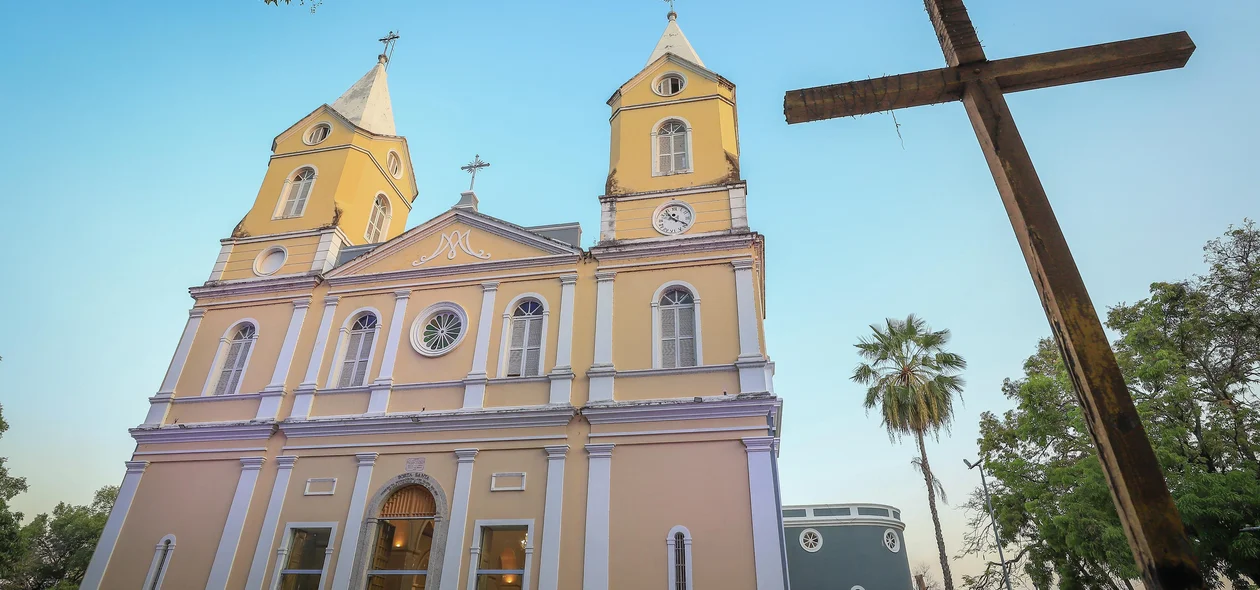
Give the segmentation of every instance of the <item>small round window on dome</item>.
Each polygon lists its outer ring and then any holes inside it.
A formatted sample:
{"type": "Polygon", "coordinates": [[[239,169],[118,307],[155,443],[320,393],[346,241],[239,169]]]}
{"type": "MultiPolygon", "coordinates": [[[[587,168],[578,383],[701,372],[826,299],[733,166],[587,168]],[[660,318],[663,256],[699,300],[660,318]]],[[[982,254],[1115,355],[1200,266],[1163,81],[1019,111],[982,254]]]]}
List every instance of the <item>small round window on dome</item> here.
{"type": "Polygon", "coordinates": [[[327,139],[331,131],[331,127],[326,123],[319,123],[309,129],[306,135],[305,142],[310,145],[314,145],[322,142],[327,139]]]}
{"type": "Polygon", "coordinates": [[[675,95],[681,92],[685,86],[685,80],[681,75],[671,73],[663,76],[657,80],[655,89],[657,93],[663,96],[670,96],[675,95]]]}
{"type": "Polygon", "coordinates": [[[387,167],[391,175],[397,178],[401,178],[402,174],[402,162],[397,152],[390,151],[387,157],[387,167]]]}

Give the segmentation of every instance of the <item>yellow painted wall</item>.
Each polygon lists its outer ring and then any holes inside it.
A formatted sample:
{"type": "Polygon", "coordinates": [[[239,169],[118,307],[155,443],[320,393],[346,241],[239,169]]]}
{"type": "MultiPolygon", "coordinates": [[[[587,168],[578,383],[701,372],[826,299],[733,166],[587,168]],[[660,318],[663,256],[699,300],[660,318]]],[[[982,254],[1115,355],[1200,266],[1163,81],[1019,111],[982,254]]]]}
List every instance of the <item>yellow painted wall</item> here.
{"type": "Polygon", "coordinates": [[[557,276],[530,280],[506,281],[500,283],[496,295],[487,368],[487,374],[492,377],[506,377],[506,352],[511,333],[505,334],[503,327],[505,317],[509,318],[525,297],[533,297],[543,302],[547,313],[544,355],[541,361],[541,372],[545,375],[555,366],[556,344],[559,338],[559,319],[561,303],[561,284],[557,276]]]}
{"type": "MultiPolygon", "coordinates": [[[[536,449],[482,451],[477,455],[473,470],[468,519],[465,535],[466,546],[471,546],[476,521],[492,519],[534,519],[534,537],[531,541],[534,551],[532,567],[531,587],[537,587],[537,583],[546,482],[546,455],[544,451],[536,449]],[[491,477],[494,472],[526,472],[526,490],[490,492],[491,477]]],[[[466,548],[462,560],[463,566],[458,588],[465,588],[471,568],[466,548]]]]}
{"type": "Polygon", "coordinates": [[[261,391],[269,382],[277,361],[293,308],[290,301],[277,302],[248,307],[217,308],[208,310],[204,316],[177,385],[176,396],[183,397],[201,395],[207,382],[222,338],[230,338],[232,334],[227,333],[230,328],[247,319],[254,319],[258,325],[257,336],[239,389],[240,393],[256,393],[261,391]]]}
{"type": "Polygon", "coordinates": [[[655,292],[663,285],[672,281],[685,281],[694,287],[700,300],[703,355],[703,364],[732,364],[738,356],[738,320],[733,267],[727,261],[717,261],[699,266],[639,271],[632,269],[619,270],[614,282],[614,365],[620,370],[646,369],[652,367],[652,350],[657,345],[652,339],[652,303],[655,292]]]}
{"type": "Polygon", "coordinates": [[[615,239],[622,240],[649,238],[662,238],[661,234],[654,229],[654,215],[657,208],[668,202],[681,201],[691,206],[695,213],[695,219],[692,226],[682,235],[723,231],[731,229],[732,225],[729,192],[724,188],[719,190],[688,194],[618,201],[616,207],[615,239]]]}
{"type": "Polygon", "coordinates": [[[223,272],[219,280],[226,281],[242,279],[257,279],[260,275],[255,272],[255,266],[258,256],[276,246],[282,246],[287,252],[287,257],[281,268],[270,276],[280,276],[294,274],[301,274],[310,272],[320,241],[320,235],[307,235],[298,237],[263,241],[255,241],[234,244],[223,272]]]}
{"type": "Polygon", "coordinates": [[[427,289],[413,291],[408,302],[403,329],[400,334],[397,359],[394,372],[395,383],[427,382],[461,380],[468,375],[474,352],[482,298],[482,287],[478,284],[427,289]],[[418,319],[424,321],[428,316],[424,313],[430,306],[443,302],[451,302],[460,306],[467,317],[463,338],[453,351],[438,357],[428,357],[421,354],[412,347],[410,337],[412,326],[418,319]]]}
{"type": "Polygon", "coordinates": [[[464,384],[442,387],[397,389],[392,392],[387,410],[389,412],[409,412],[455,410],[462,408],[464,395],[464,384]]]}

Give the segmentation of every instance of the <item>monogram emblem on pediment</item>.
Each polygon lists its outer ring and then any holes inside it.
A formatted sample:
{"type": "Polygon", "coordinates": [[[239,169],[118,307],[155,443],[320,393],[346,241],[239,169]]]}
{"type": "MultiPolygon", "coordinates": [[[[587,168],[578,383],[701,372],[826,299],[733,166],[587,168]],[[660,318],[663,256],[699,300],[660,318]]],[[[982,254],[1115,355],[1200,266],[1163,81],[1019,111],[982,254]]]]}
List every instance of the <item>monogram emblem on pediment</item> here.
{"type": "Polygon", "coordinates": [[[443,234],[436,249],[429,256],[422,255],[416,260],[412,262],[412,266],[420,266],[436,258],[444,253],[447,260],[454,260],[460,251],[468,255],[481,260],[489,259],[491,255],[483,250],[473,250],[470,241],[471,230],[454,230],[449,233],[443,234]]]}

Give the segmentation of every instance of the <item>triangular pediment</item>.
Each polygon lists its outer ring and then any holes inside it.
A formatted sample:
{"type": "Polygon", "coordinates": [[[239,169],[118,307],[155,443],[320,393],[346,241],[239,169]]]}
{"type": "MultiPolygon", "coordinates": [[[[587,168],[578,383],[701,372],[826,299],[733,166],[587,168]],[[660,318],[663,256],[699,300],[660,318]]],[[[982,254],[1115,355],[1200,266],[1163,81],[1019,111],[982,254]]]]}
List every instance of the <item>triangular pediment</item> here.
{"type": "Polygon", "coordinates": [[[460,209],[453,209],[412,229],[366,254],[330,272],[327,278],[376,274],[470,265],[474,268],[480,265],[513,260],[581,255],[580,248],[537,234],[526,229],[477,212],[460,209]]]}
{"type": "Polygon", "coordinates": [[[667,67],[684,70],[688,73],[694,74],[704,79],[729,85],[732,84],[716,73],[698,64],[672,53],[665,53],[651,63],[626,82],[609,98],[608,103],[611,105],[617,97],[625,95],[640,84],[650,80],[659,72],[667,67]]]}

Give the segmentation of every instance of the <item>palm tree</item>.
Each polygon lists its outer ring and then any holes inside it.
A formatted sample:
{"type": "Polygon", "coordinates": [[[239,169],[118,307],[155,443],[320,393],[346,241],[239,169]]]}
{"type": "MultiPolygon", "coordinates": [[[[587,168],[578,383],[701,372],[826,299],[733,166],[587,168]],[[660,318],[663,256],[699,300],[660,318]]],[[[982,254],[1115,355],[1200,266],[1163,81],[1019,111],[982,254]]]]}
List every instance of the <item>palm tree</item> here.
{"type": "Polygon", "coordinates": [[[925,433],[937,436],[942,428],[948,430],[953,414],[953,399],[956,393],[960,398],[964,382],[957,372],[966,367],[966,361],[960,356],[944,349],[950,338],[949,330],[931,331],[923,320],[911,314],[905,320],[887,319],[885,326],[871,325],[872,334],[861,338],[856,346],[863,360],[854,371],[851,380],[868,387],[863,406],[869,411],[878,406],[884,427],[894,442],[906,435],[913,435],[918,443],[920,458],[916,465],[924,476],[946,590],[954,589],[936,503],[936,489],[924,442],[925,433]]]}

